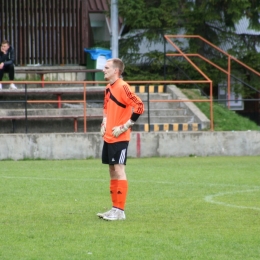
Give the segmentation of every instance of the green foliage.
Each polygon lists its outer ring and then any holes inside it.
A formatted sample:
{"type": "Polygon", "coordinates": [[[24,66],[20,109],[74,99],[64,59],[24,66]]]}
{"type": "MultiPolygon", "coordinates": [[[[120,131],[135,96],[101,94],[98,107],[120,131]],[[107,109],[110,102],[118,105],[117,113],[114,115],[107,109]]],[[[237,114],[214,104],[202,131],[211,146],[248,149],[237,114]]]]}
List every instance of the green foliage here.
{"type": "Polygon", "coordinates": [[[105,41],[98,41],[94,43],[93,47],[99,47],[107,49],[110,49],[110,42],[108,41],[109,42],[105,41]]]}
{"type": "Polygon", "coordinates": [[[156,0],[152,1],[151,0],[147,1],[143,0],[119,0],[118,3],[119,8],[119,12],[125,20],[127,26],[136,29],[154,29],[169,28],[175,25],[178,19],[175,15],[177,14],[178,1],[174,1],[164,0],[160,1],[156,0]]]}
{"type": "MultiPolygon", "coordinates": [[[[124,77],[127,80],[162,80],[164,77],[164,56],[162,53],[155,51],[147,53],[142,57],[143,61],[140,65],[136,65],[136,64],[132,62],[126,65],[124,77]]],[[[138,55],[130,61],[134,59],[140,58],[140,56],[138,55]]],[[[167,76],[166,79],[170,79],[170,75],[167,76]]],[[[174,70],[174,67],[170,68],[174,70]]]]}
{"type": "MultiPolygon", "coordinates": [[[[254,122],[248,119],[225,107],[221,104],[214,102],[213,105],[213,113],[214,117],[213,122],[215,132],[216,131],[240,131],[255,130],[259,131],[260,127],[254,122]]],[[[209,119],[210,117],[210,104],[207,102],[196,102],[195,104],[209,119]]],[[[189,89],[182,89],[183,92],[188,98],[193,99],[203,99],[203,97],[202,96],[197,93],[199,92],[189,89]]]]}
{"type": "Polygon", "coordinates": [[[156,259],[160,260],[171,259],[185,260],[189,259],[200,260],[208,259],[221,260],[232,260],[259,259],[260,251],[260,220],[259,216],[260,200],[259,157],[207,157],[201,158],[193,156],[184,158],[154,158],[128,159],[127,166],[129,189],[126,207],[126,221],[107,222],[97,218],[96,213],[105,211],[111,207],[109,188],[108,168],[98,160],[24,161],[2,161],[0,174],[1,196],[0,207],[1,243],[0,260],[33,260],[60,260],[113,259],[136,260],[156,259]]]}
{"type": "MultiPolygon", "coordinates": [[[[157,54],[158,58],[157,62],[153,54],[149,55],[139,53],[139,44],[143,39],[147,39],[147,48],[154,42],[164,43],[164,35],[182,33],[186,34],[199,35],[216,45],[226,49],[231,54],[256,70],[260,70],[260,55],[257,51],[256,47],[260,47],[260,36],[251,34],[235,34],[235,25],[241,18],[245,17],[249,19],[249,27],[260,31],[259,18],[259,13],[260,0],[253,1],[243,0],[238,1],[234,0],[229,1],[223,0],[211,0],[207,1],[199,0],[194,1],[188,0],[183,1],[161,0],[118,0],[119,13],[124,19],[126,27],[124,33],[128,33],[127,38],[123,37],[120,41],[120,56],[123,57],[127,64],[134,64],[138,63],[148,67],[146,71],[152,70],[151,64],[158,66],[156,67],[164,66],[162,62],[162,55],[157,54]]],[[[221,54],[214,49],[203,43],[195,39],[189,40],[189,48],[182,50],[186,52],[199,53],[211,60],[223,68],[227,68],[227,59],[221,54]]],[[[225,75],[220,73],[210,65],[204,62],[196,60],[196,64],[199,64],[204,72],[212,79],[215,85],[224,80],[226,80],[225,75]]],[[[185,62],[175,61],[175,72],[178,67],[184,71],[193,79],[197,79],[198,73],[193,71],[190,66],[185,65],[185,62]]],[[[239,66],[233,73],[241,75],[250,73],[239,66]]],[[[245,75],[241,77],[248,83],[254,87],[260,89],[259,85],[247,80],[245,75]]],[[[133,76],[137,79],[140,75],[140,79],[144,77],[143,70],[133,76]]],[[[173,66],[167,59],[166,66],[173,66]]],[[[150,73],[147,77],[155,77],[154,73],[150,73]]],[[[168,77],[173,78],[174,74],[168,77]]]]}

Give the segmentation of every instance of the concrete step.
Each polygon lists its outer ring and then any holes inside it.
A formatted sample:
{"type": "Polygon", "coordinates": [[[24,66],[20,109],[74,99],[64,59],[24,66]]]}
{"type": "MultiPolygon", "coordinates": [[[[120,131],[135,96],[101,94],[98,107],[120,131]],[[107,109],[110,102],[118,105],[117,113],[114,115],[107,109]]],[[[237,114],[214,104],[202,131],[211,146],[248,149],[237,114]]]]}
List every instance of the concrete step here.
{"type": "MultiPolygon", "coordinates": [[[[73,118],[66,118],[69,116],[83,116],[83,103],[69,103],[67,100],[83,100],[83,86],[62,86],[47,84],[44,88],[40,87],[34,88],[28,88],[28,100],[57,100],[59,94],[61,94],[60,98],[67,101],[61,104],[61,108],[57,108],[57,103],[45,103],[37,104],[31,103],[27,104],[28,112],[28,117],[32,116],[28,122],[31,131],[38,131],[42,132],[47,131],[54,131],[53,125],[57,126],[57,131],[70,131],[73,122],[73,118]],[[67,116],[61,119],[52,117],[59,116],[67,116]],[[47,117],[45,121],[43,116],[47,117]]],[[[150,126],[150,131],[195,131],[203,126],[198,123],[196,117],[183,103],[177,102],[172,102],[173,98],[173,93],[149,93],[149,98],[147,93],[135,93],[143,100],[145,107],[145,112],[138,120],[133,129],[137,131],[147,131],[148,127],[148,100],[149,100],[150,116],[149,120],[150,126]]],[[[87,110],[88,131],[99,131],[103,112],[103,102],[105,87],[95,86],[87,86],[87,91],[86,96],[87,102],[86,106],[87,110]]],[[[21,116],[25,116],[24,103],[0,103],[0,116],[8,115],[21,116]]],[[[4,89],[0,95],[0,101],[13,100],[17,99],[23,102],[24,98],[24,89],[19,89],[14,91],[4,89]]],[[[17,120],[16,124],[17,130],[24,131],[24,120],[17,120]]],[[[6,125],[2,125],[2,130],[10,128],[10,119],[1,121],[6,125]]],[[[78,125],[79,129],[83,130],[83,119],[80,117],[78,125]]],[[[176,99],[180,99],[177,95],[176,99]]]]}
{"type": "MultiPolygon", "coordinates": [[[[83,87],[59,88],[55,88],[48,87],[44,88],[33,88],[27,90],[27,100],[57,100],[59,94],[62,100],[83,100],[83,87]]],[[[21,89],[13,90],[7,89],[0,91],[0,109],[8,109],[15,108],[20,109],[24,108],[25,104],[25,90],[21,89]],[[14,100],[16,102],[10,102],[14,100]]],[[[92,87],[86,87],[86,96],[87,106],[91,107],[93,102],[97,102],[101,104],[103,103],[104,93],[104,87],[92,87]]],[[[57,103],[34,103],[32,104],[27,104],[27,108],[34,108],[38,109],[43,108],[55,108],[58,106],[57,103]]]]}
{"type": "MultiPolygon", "coordinates": [[[[28,109],[27,111],[27,115],[30,116],[51,116],[76,115],[81,116],[84,114],[83,109],[69,108],[62,108],[60,109],[28,109]]],[[[23,109],[3,109],[1,110],[0,111],[0,116],[24,116],[25,114],[25,110],[23,109]]],[[[87,108],[87,116],[92,117],[101,117],[103,116],[103,112],[102,108],[87,108]]]]}
{"type": "MultiPolygon", "coordinates": [[[[165,109],[176,109],[181,108],[179,103],[173,102],[150,102],[149,104],[149,108],[154,110],[165,109]]],[[[147,109],[148,105],[146,101],[145,103],[144,101],[145,109],[147,109]]]]}
{"type": "MultiPolygon", "coordinates": [[[[158,116],[158,117],[162,116],[166,116],[170,117],[175,116],[183,116],[187,115],[187,110],[183,108],[174,108],[172,109],[150,109],[150,116],[158,116]]],[[[148,116],[148,110],[146,109],[143,114],[142,117],[144,116],[148,116]]]]}
{"type": "Polygon", "coordinates": [[[152,132],[161,131],[165,132],[172,131],[178,132],[179,131],[201,131],[202,129],[202,125],[199,123],[188,123],[190,124],[184,123],[177,123],[171,124],[165,123],[163,124],[160,123],[156,124],[149,124],[151,125],[145,124],[135,124],[132,129],[134,130],[132,131],[137,131],[152,132]]]}
{"type": "MultiPolygon", "coordinates": [[[[162,123],[192,123],[196,120],[194,120],[194,116],[150,116],[150,123],[157,123],[155,124],[162,123]]],[[[144,123],[148,123],[148,117],[146,116],[140,116],[137,122],[139,124],[144,123]]]]}
{"type": "MultiPolygon", "coordinates": [[[[172,99],[172,95],[168,93],[149,93],[149,100],[165,100],[169,99],[168,100],[172,99]]],[[[140,97],[143,100],[148,100],[148,93],[136,93],[136,95],[140,97]]]]}
{"type": "Polygon", "coordinates": [[[141,93],[143,94],[138,94],[137,92],[137,94],[141,99],[144,102],[145,106],[148,106],[148,100],[149,100],[149,103],[150,108],[155,108],[153,109],[160,108],[164,109],[171,108],[178,108],[180,107],[180,103],[178,102],[171,102],[172,98],[173,99],[171,94],[165,93],[150,93],[149,99],[148,98],[147,95],[148,94],[141,93]]]}

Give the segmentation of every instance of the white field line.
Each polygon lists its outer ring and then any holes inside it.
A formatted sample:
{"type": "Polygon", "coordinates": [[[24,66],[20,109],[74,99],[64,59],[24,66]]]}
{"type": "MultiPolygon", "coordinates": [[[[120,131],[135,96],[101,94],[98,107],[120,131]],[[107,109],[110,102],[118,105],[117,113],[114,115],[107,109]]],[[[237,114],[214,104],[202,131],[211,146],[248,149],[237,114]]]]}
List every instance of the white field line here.
{"type": "Polygon", "coordinates": [[[223,192],[212,195],[209,195],[204,198],[205,201],[210,203],[222,205],[223,206],[236,208],[243,209],[249,209],[256,210],[260,211],[260,208],[258,207],[250,207],[246,206],[238,205],[231,204],[219,201],[218,202],[215,198],[227,195],[231,195],[239,193],[254,192],[260,191],[260,189],[252,189],[250,190],[243,190],[231,192],[223,192]]]}
{"type": "MultiPolygon", "coordinates": [[[[252,189],[248,190],[243,190],[231,192],[223,192],[212,195],[207,195],[204,199],[205,201],[209,203],[218,204],[224,206],[237,208],[244,209],[251,209],[260,211],[260,208],[256,207],[251,207],[236,205],[231,204],[215,200],[216,197],[219,197],[232,194],[248,192],[253,192],[260,191],[260,186],[238,185],[230,184],[204,183],[182,182],[159,181],[143,180],[145,181],[139,180],[132,180],[129,182],[144,183],[154,183],[158,184],[177,185],[201,185],[205,186],[232,187],[243,187],[245,188],[248,187],[252,189]]],[[[19,179],[36,180],[57,181],[92,181],[107,182],[107,178],[101,179],[95,179],[91,178],[81,179],[74,178],[70,179],[66,178],[53,178],[25,176],[26,177],[14,176],[0,176],[0,178],[9,179],[19,179]]]]}

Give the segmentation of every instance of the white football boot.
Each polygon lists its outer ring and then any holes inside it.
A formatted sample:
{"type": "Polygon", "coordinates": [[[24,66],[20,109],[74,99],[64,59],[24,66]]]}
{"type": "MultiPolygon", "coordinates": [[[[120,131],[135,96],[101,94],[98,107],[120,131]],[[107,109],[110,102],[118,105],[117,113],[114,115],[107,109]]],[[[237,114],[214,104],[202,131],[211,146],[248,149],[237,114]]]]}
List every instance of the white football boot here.
{"type": "Polygon", "coordinates": [[[116,208],[112,208],[112,210],[107,214],[103,216],[103,219],[106,220],[110,221],[117,220],[125,220],[126,218],[124,211],[116,208]]]}

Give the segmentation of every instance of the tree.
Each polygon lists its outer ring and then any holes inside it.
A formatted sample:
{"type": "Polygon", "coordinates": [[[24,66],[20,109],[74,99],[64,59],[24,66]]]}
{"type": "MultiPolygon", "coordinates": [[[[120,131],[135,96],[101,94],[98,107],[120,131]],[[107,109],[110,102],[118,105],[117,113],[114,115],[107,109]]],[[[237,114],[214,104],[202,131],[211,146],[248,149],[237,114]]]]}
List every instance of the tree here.
{"type": "MultiPolygon", "coordinates": [[[[235,25],[243,18],[247,18],[249,22],[249,29],[260,30],[259,18],[260,0],[207,0],[209,1],[201,0],[118,0],[119,13],[124,19],[126,25],[124,33],[132,33],[130,37],[120,39],[120,55],[129,63],[139,61],[143,64],[149,64],[155,71],[162,67],[164,63],[164,54],[156,52],[142,55],[138,53],[139,42],[144,38],[148,39],[148,44],[155,42],[159,42],[163,43],[165,34],[175,34],[182,30],[187,34],[200,35],[216,45],[224,47],[234,56],[259,71],[260,66],[260,54],[256,51],[260,44],[260,34],[248,34],[250,33],[237,34],[235,30],[235,25]]],[[[210,58],[219,62],[219,65],[223,66],[222,61],[216,52],[204,44],[200,43],[195,40],[191,40],[187,51],[202,53],[210,58]]],[[[209,73],[212,71],[211,77],[215,78],[219,78],[215,71],[206,64],[202,64],[209,73]]],[[[176,65],[186,69],[184,65],[178,60],[176,65]]],[[[167,66],[171,66],[171,62],[167,61],[167,66]]],[[[162,76],[158,74],[158,78],[162,76]]]]}

